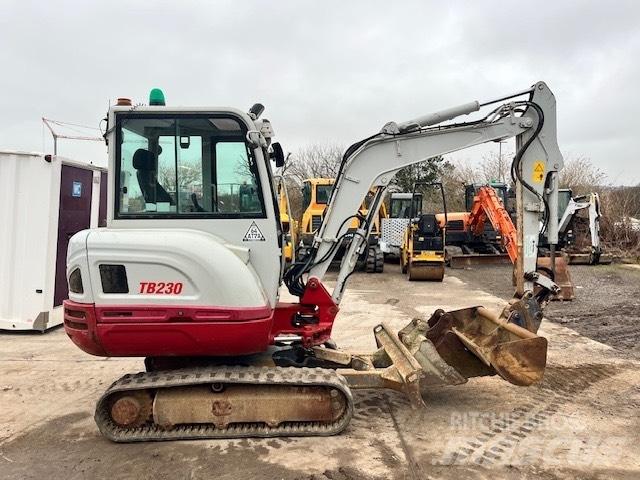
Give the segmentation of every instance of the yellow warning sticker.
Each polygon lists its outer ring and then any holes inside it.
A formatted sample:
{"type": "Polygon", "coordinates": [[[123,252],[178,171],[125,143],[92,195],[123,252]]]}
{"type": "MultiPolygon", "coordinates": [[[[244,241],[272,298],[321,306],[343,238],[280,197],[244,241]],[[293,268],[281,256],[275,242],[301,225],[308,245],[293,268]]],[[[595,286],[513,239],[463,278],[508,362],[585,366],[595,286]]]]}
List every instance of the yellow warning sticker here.
{"type": "Polygon", "coordinates": [[[543,182],[544,178],[544,173],[545,169],[544,162],[540,161],[536,161],[533,166],[533,174],[532,176],[533,182],[539,183],[543,182]]]}

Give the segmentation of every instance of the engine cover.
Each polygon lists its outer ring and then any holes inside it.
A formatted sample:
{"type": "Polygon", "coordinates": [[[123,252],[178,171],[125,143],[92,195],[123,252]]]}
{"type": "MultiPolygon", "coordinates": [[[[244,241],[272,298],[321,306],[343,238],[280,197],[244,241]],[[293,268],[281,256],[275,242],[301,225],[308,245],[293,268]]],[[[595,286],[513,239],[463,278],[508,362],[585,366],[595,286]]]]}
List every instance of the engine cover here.
{"type": "Polygon", "coordinates": [[[264,351],[270,343],[275,308],[269,304],[263,288],[251,264],[249,250],[227,245],[219,237],[200,231],[175,229],[167,230],[136,230],[98,229],[79,232],[70,240],[67,263],[67,278],[74,276],[69,300],[65,301],[65,330],[77,346],[89,353],[102,356],[240,355],[264,351]]]}
{"type": "Polygon", "coordinates": [[[78,267],[83,281],[83,293],[69,292],[70,300],[80,303],[93,303],[100,306],[117,305],[166,305],[240,307],[268,307],[268,300],[260,281],[251,264],[249,250],[228,244],[214,235],[201,231],[186,229],[101,229],[85,230],[73,236],[69,244],[67,264],[67,277],[78,267]]]}

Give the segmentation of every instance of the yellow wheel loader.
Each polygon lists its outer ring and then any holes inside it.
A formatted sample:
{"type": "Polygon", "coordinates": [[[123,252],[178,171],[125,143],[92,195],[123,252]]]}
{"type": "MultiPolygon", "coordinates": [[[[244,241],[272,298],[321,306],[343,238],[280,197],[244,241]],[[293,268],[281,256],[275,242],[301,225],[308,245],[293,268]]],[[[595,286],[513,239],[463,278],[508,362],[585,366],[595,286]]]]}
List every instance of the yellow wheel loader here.
{"type": "Polygon", "coordinates": [[[441,183],[435,183],[417,182],[414,186],[414,191],[412,197],[410,219],[404,234],[401,250],[401,263],[402,273],[408,273],[409,281],[422,280],[443,281],[445,270],[446,219],[447,213],[444,191],[441,183]],[[423,213],[422,197],[416,190],[419,186],[436,187],[440,190],[445,221],[442,227],[437,220],[435,213],[423,213]],[[415,211],[416,205],[420,208],[415,211]]]}
{"type": "MultiPolygon", "coordinates": [[[[300,240],[297,253],[300,258],[304,258],[313,244],[314,238],[321,223],[330,198],[335,179],[329,178],[312,178],[304,180],[302,189],[304,210],[298,234],[300,240]]],[[[383,203],[380,208],[378,215],[374,221],[371,231],[368,236],[368,247],[358,259],[358,268],[369,273],[382,273],[384,269],[384,255],[379,243],[380,237],[380,228],[381,220],[387,217],[386,209],[383,203]]],[[[336,261],[341,259],[346,246],[354,232],[358,229],[361,220],[367,216],[371,194],[368,194],[358,211],[349,222],[348,234],[345,238],[336,255],[336,261]]]]}

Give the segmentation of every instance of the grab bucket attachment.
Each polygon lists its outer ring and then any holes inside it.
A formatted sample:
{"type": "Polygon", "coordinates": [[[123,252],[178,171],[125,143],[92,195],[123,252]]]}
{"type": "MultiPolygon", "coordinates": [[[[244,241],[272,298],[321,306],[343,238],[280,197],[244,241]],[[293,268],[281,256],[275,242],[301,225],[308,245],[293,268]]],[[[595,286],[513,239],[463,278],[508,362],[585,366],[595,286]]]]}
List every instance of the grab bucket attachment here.
{"type": "Polygon", "coordinates": [[[461,383],[472,377],[498,374],[512,384],[524,386],[534,384],[542,379],[546,363],[547,340],[524,328],[508,321],[506,315],[498,316],[483,307],[474,307],[447,312],[437,310],[428,321],[417,319],[399,332],[399,337],[420,363],[425,371],[432,371],[435,365],[446,364],[449,368],[445,375],[432,375],[425,378],[426,384],[461,383]],[[459,375],[451,375],[451,368],[459,375]]]}
{"type": "Polygon", "coordinates": [[[438,309],[429,320],[415,319],[396,334],[384,323],[373,328],[378,350],[368,354],[358,354],[317,346],[313,348],[313,365],[337,368],[352,389],[386,388],[404,392],[415,409],[425,405],[421,394],[431,386],[464,384],[468,378],[498,374],[512,384],[526,386],[539,382],[542,378],[546,364],[547,340],[534,334],[543,316],[534,297],[528,295],[520,299],[514,298],[499,316],[480,306],[446,312],[438,309]]]}

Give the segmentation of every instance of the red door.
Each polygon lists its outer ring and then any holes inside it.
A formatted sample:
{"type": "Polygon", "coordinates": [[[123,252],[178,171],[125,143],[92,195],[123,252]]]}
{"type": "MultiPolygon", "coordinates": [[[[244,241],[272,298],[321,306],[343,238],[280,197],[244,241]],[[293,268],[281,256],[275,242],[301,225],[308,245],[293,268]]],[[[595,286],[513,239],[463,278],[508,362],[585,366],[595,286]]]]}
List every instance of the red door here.
{"type": "Polygon", "coordinates": [[[62,305],[63,300],[68,299],[68,288],[66,276],[66,258],[69,239],[76,233],[90,227],[93,171],[70,166],[63,164],[61,172],[60,200],[59,209],[56,266],[54,294],[54,306],[62,305]]]}

